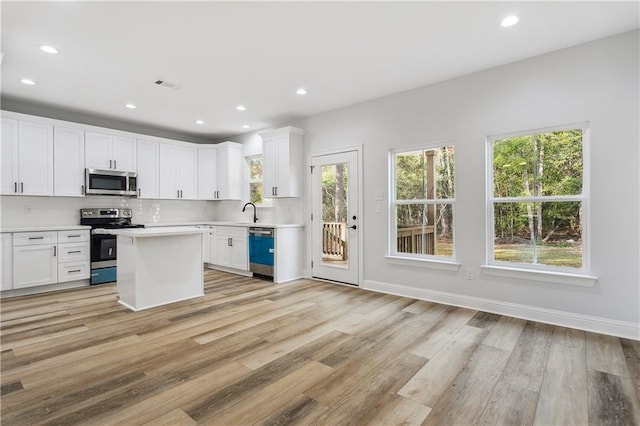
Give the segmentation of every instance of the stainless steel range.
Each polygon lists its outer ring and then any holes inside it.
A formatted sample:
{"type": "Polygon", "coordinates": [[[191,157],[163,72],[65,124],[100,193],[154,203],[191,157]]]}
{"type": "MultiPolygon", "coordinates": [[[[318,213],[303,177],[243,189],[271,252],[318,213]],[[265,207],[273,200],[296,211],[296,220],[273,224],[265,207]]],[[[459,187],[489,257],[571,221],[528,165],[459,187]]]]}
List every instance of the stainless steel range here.
{"type": "Polygon", "coordinates": [[[117,280],[117,237],[113,235],[101,234],[96,232],[97,229],[141,228],[145,225],[140,225],[132,224],[131,220],[132,216],[132,210],[128,208],[99,208],[95,209],[81,209],[81,225],[86,225],[91,226],[91,243],[90,247],[91,255],[91,285],[113,282],[117,280]]]}

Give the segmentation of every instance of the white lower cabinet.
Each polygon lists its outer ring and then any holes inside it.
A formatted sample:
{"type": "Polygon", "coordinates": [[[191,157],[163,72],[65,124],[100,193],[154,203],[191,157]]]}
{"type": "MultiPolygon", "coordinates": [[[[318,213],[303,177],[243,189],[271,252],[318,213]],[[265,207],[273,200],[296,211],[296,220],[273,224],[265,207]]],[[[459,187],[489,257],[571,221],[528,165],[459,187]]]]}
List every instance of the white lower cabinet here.
{"type": "Polygon", "coordinates": [[[214,263],[218,265],[245,271],[248,271],[248,256],[247,233],[247,227],[217,226],[217,235],[215,238],[215,254],[216,258],[214,263]]]}
{"type": "Polygon", "coordinates": [[[215,246],[216,242],[217,226],[205,225],[200,225],[196,227],[203,231],[202,236],[202,253],[203,263],[216,263],[216,248],[215,246]]]}
{"type": "Polygon", "coordinates": [[[13,268],[13,241],[11,233],[0,233],[0,257],[1,261],[0,266],[0,290],[11,290],[13,287],[13,276],[12,272],[13,268]]]}
{"type": "Polygon", "coordinates": [[[45,285],[58,282],[58,270],[57,241],[51,242],[50,232],[35,232],[33,233],[14,233],[13,261],[13,289],[45,285]],[[28,245],[19,245],[25,243],[26,240],[28,245]]]}
{"type": "Polygon", "coordinates": [[[90,230],[69,230],[67,231],[49,231],[6,233],[2,234],[2,290],[12,290],[78,280],[88,279],[90,275],[90,230]]]}

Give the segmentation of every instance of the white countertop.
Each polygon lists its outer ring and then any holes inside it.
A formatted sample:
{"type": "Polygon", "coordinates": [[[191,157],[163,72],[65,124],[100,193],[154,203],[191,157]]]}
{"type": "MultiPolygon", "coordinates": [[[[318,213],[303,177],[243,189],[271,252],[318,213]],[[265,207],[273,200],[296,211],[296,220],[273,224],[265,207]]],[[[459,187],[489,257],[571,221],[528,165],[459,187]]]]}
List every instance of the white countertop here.
{"type": "MultiPolygon", "coordinates": [[[[202,225],[221,226],[256,227],[281,228],[287,228],[304,227],[304,224],[280,224],[257,222],[258,223],[246,222],[233,222],[211,221],[200,221],[196,222],[170,222],[148,223],[142,223],[146,228],[163,227],[181,227],[202,225]]],[[[133,223],[141,223],[134,220],[133,223]]]]}
{"type": "Polygon", "coordinates": [[[150,228],[136,228],[114,229],[97,229],[93,231],[98,234],[120,235],[138,238],[143,237],[149,237],[170,236],[181,235],[202,234],[204,230],[186,227],[175,227],[150,228]]]}
{"type": "Polygon", "coordinates": [[[82,230],[89,230],[92,228],[90,226],[78,225],[54,225],[50,226],[34,226],[12,227],[6,227],[0,228],[0,232],[4,233],[27,232],[52,231],[82,230]]]}

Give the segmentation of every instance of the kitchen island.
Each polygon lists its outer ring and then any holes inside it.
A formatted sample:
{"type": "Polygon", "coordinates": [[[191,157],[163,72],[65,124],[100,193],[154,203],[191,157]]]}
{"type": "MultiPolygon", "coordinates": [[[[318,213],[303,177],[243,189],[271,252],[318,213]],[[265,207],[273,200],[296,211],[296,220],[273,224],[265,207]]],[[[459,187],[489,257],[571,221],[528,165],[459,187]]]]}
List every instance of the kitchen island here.
{"type": "Polygon", "coordinates": [[[204,295],[202,256],[202,231],[194,228],[168,227],[169,228],[106,229],[99,232],[117,235],[117,264],[118,272],[117,287],[119,295],[119,303],[134,311],[142,310],[204,295]]]}

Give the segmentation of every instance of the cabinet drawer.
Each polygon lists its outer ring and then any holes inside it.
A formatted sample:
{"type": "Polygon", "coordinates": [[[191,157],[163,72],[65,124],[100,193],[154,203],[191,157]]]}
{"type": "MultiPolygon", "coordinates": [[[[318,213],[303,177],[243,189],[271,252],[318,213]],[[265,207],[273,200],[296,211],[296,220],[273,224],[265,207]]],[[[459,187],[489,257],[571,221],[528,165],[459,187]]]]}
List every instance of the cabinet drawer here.
{"type": "Polygon", "coordinates": [[[88,230],[68,230],[66,231],[58,231],[58,243],[69,243],[89,241],[90,231],[88,230]]]}
{"type": "Polygon", "coordinates": [[[238,237],[243,237],[247,236],[247,232],[248,232],[246,227],[239,227],[221,226],[217,226],[217,233],[219,236],[238,237]]]}
{"type": "Polygon", "coordinates": [[[39,245],[44,244],[53,244],[57,243],[57,231],[47,231],[45,232],[19,232],[13,234],[13,246],[39,245]]]}
{"type": "Polygon", "coordinates": [[[90,247],[89,242],[81,242],[77,243],[58,244],[58,252],[59,262],[80,261],[85,261],[90,259],[90,247]]]}
{"type": "Polygon", "coordinates": [[[58,269],[58,282],[62,282],[71,281],[90,278],[90,262],[87,261],[83,262],[71,262],[67,263],[59,264],[58,269]]]}

